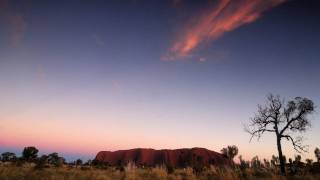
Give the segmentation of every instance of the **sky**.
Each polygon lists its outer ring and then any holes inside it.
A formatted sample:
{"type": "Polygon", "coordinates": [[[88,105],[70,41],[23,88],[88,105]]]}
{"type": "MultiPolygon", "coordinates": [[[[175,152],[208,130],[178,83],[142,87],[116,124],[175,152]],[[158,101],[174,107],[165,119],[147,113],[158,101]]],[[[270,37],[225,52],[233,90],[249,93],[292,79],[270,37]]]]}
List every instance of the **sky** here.
{"type": "MultiPolygon", "coordinates": [[[[244,131],[243,126],[257,112],[257,104],[264,104],[268,93],[278,94],[288,100],[297,96],[306,97],[313,100],[316,106],[320,107],[320,22],[320,3],[316,0],[244,0],[237,1],[223,0],[144,0],[110,1],[60,0],[51,1],[31,0],[0,0],[0,152],[13,151],[19,155],[25,146],[35,146],[43,153],[58,152],[69,160],[77,158],[92,159],[98,151],[137,148],[167,149],[201,147],[219,152],[226,145],[236,145],[245,159],[250,159],[256,155],[262,158],[271,158],[272,154],[277,154],[275,136],[267,133],[258,141],[254,140],[249,143],[250,135],[244,131]]],[[[314,158],[313,149],[320,146],[320,114],[317,108],[315,113],[309,117],[313,127],[305,133],[305,144],[310,145],[309,152],[302,154],[302,158],[314,158]]],[[[289,158],[297,154],[289,143],[282,141],[284,152],[289,158]]]]}

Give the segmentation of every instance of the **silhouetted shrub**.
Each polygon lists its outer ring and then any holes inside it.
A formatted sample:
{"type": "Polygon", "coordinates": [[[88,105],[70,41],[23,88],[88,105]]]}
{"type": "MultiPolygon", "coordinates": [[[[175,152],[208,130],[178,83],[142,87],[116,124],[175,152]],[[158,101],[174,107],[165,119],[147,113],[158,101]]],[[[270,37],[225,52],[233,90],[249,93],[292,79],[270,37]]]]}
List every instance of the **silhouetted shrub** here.
{"type": "Polygon", "coordinates": [[[253,176],[261,178],[266,178],[270,176],[270,174],[266,171],[262,169],[254,169],[253,173],[252,174],[253,176]]]}
{"type": "Polygon", "coordinates": [[[86,170],[90,170],[90,167],[83,166],[82,165],[80,169],[86,171],[86,170]]]}
{"type": "Polygon", "coordinates": [[[223,148],[221,151],[222,154],[226,156],[226,157],[232,161],[233,161],[233,159],[238,153],[238,147],[234,145],[230,146],[226,147],[228,148],[223,148]]]}
{"type": "Polygon", "coordinates": [[[93,162],[91,163],[92,165],[93,166],[100,169],[104,169],[108,168],[109,164],[105,162],[99,161],[95,159],[91,161],[93,162]]]}
{"type": "Polygon", "coordinates": [[[271,166],[270,162],[266,159],[264,159],[264,167],[270,169],[271,167],[271,166]]]}
{"type": "Polygon", "coordinates": [[[318,162],[320,162],[320,149],[319,148],[315,148],[314,152],[315,154],[315,156],[318,162]]]}
{"type": "Polygon", "coordinates": [[[279,158],[277,156],[273,155],[272,154],[272,158],[270,162],[272,168],[276,168],[279,163],[279,158]]]}
{"type": "Polygon", "coordinates": [[[91,166],[92,164],[92,160],[91,161],[90,159],[83,164],[86,166],[91,166]]]}
{"type": "Polygon", "coordinates": [[[47,166],[48,162],[48,156],[46,155],[42,155],[37,161],[35,168],[36,169],[41,170],[47,167],[49,166],[47,166]]]}
{"type": "Polygon", "coordinates": [[[30,161],[35,161],[37,157],[37,153],[40,151],[38,149],[32,146],[28,147],[25,147],[22,153],[22,158],[27,161],[32,162],[30,161]]]}
{"type": "Polygon", "coordinates": [[[63,166],[64,163],[65,165],[65,160],[64,158],[59,156],[58,153],[54,152],[55,153],[52,153],[48,155],[48,163],[57,167],[59,167],[63,166]]]}
{"type": "Polygon", "coordinates": [[[78,166],[81,166],[83,163],[81,159],[77,159],[75,163],[77,167],[78,166]]]}
{"type": "Polygon", "coordinates": [[[244,170],[250,167],[250,162],[248,161],[243,160],[242,156],[240,155],[239,157],[240,165],[239,165],[241,170],[244,170]]]}
{"type": "Polygon", "coordinates": [[[124,172],[125,170],[124,166],[120,165],[121,166],[117,166],[116,169],[117,170],[121,171],[119,172],[124,172]]]}
{"type": "Polygon", "coordinates": [[[193,172],[197,175],[201,174],[201,173],[204,169],[205,166],[204,165],[203,160],[201,156],[198,156],[194,154],[192,160],[192,166],[193,172]]]}
{"type": "Polygon", "coordinates": [[[9,152],[5,152],[1,154],[2,156],[2,160],[3,162],[7,162],[10,161],[11,162],[16,161],[17,157],[16,157],[15,153],[9,152]]]}
{"type": "Polygon", "coordinates": [[[174,168],[171,164],[167,163],[169,164],[166,164],[166,169],[168,174],[170,174],[174,173],[174,168]]]}
{"type": "Polygon", "coordinates": [[[14,165],[19,167],[22,166],[25,162],[25,160],[21,157],[17,158],[16,159],[14,162],[14,165]]]}
{"type": "Polygon", "coordinates": [[[316,174],[320,174],[320,162],[317,162],[313,163],[311,168],[310,171],[311,173],[316,174]]]}
{"type": "Polygon", "coordinates": [[[261,167],[261,162],[258,157],[259,156],[256,156],[252,158],[251,163],[251,167],[255,169],[261,169],[262,165],[261,167]]]}

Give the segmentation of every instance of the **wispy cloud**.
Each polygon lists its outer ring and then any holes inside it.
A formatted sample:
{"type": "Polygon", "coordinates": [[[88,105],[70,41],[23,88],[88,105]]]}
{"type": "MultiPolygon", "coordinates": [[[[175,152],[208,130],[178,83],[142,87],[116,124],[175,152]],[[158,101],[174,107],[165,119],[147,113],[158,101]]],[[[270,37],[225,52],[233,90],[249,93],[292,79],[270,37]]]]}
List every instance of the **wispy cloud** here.
{"type": "Polygon", "coordinates": [[[21,15],[13,11],[8,0],[0,0],[0,17],[8,26],[9,31],[10,35],[9,34],[10,45],[14,47],[18,46],[24,37],[27,25],[26,21],[24,19],[21,15]]]}
{"type": "Polygon", "coordinates": [[[215,40],[223,35],[227,32],[231,31],[245,24],[251,23],[258,19],[264,11],[265,11],[286,1],[287,0],[222,0],[218,0],[213,7],[206,9],[199,17],[195,17],[197,23],[190,24],[186,26],[181,34],[174,42],[171,46],[167,54],[162,57],[163,60],[174,60],[186,58],[190,57],[193,50],[198,47],[201,43],[206,42],[210,42],[215,40]]]}

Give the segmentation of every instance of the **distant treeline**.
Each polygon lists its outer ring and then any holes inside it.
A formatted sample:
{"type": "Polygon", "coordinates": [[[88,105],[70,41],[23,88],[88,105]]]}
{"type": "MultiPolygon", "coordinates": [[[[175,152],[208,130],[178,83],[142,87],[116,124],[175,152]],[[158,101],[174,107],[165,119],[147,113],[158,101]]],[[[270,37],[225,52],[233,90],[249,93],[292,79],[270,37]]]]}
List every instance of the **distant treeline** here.
{"type": "MultiPolygon", "coordinates": [[[[34,169],[41,169],[53,167],[60,167],[67,166],[71,167],[92,168],[106,169],[110,168],[114,168],[120,171],[125,171],[126,168],[132,168],[133,167],[140,168],[131,162],[126,165],[121,165],[118,167],[112,167],[106,163],[101,162],[94,160],[89,160],[84,162],[80,159],[75,160],[77,161],[68,162],[56,152],[45,155],[38,156],[39,151],[35,146],[30,146],[23,149],[21,157],[17,157],[15,153],[9,152],[5,152],[1,154],[0,158],[0,162],[3,163],[9,162],[11,165],[20,166],[26,163],[33,164],[34,169]]],[[[279,168],[280,160],[278,156],[272,155],[271,160],[264,159],[260,160],[258,156],[253,157],[250,161],[244,160],[240,154],[239,159],[239,163],[234,163],[232,169],[240,173],[244,173],[249,171],[258,173],[269,173],[276,174],[280,173],[279,168]]],[[[294,159],[288,159],[284,156],[282,157],[285,164],[288,176],[290,175],[320,174],[320,152],[319,148],[315,148],[314,153],[316,160],[314,163],[312,159],[305,159],[305,162],[302,161],[301,155],[296,155],[294,159]]],[[[221,153],[232,161],[233,161],[236,155],[238,155],[238,150],[237,146],[233,145],[222,149],[221,153]]],[[[208,170],[211,167],[207,167],[200,163],[197,163],[191,166],[195,174],[198,174],[208,170]]],[[[169,164],[165,164],[163,165],[159,165],[166,169],[169,174],[173,173],[175,170],[177,168],[169,164]]],[[[244,176],[246,174],[241,174],[244,176]]]]}

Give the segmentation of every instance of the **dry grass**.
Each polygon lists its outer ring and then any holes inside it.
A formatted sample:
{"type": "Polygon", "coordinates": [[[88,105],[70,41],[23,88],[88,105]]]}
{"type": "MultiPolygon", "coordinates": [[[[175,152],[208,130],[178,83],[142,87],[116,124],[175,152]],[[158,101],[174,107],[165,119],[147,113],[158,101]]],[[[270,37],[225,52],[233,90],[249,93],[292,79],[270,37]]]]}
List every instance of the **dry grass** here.
{"type": "Polygon", "coordinates": [[[243,171],[239,171],[228,169],[223,169],[212,167],[205,170],[196,176],[191,168],[177,169],[169,175],[164,167],[148,168],[138,168],[134,166],[130,167],[127,166],[123,171],[111,167],[104,169],[99,169],[91,167],[66,167],[55,168],[53,167],[37,170],[31,165],[24,165],[20,167],[8,164],[0,166],[0,180],[111,180],[124,179],[133,180],[138,179],[155,180],[159,179],[160,180],[168,179],[177,180],[214,179],[272,179],[276,180],[289,179],[307,179],[311,180],[320,179],[320,175],[315,175],[295,176],[285,177],[268,172],[263,172],[257,173],[250,169],[243,171]]]}

